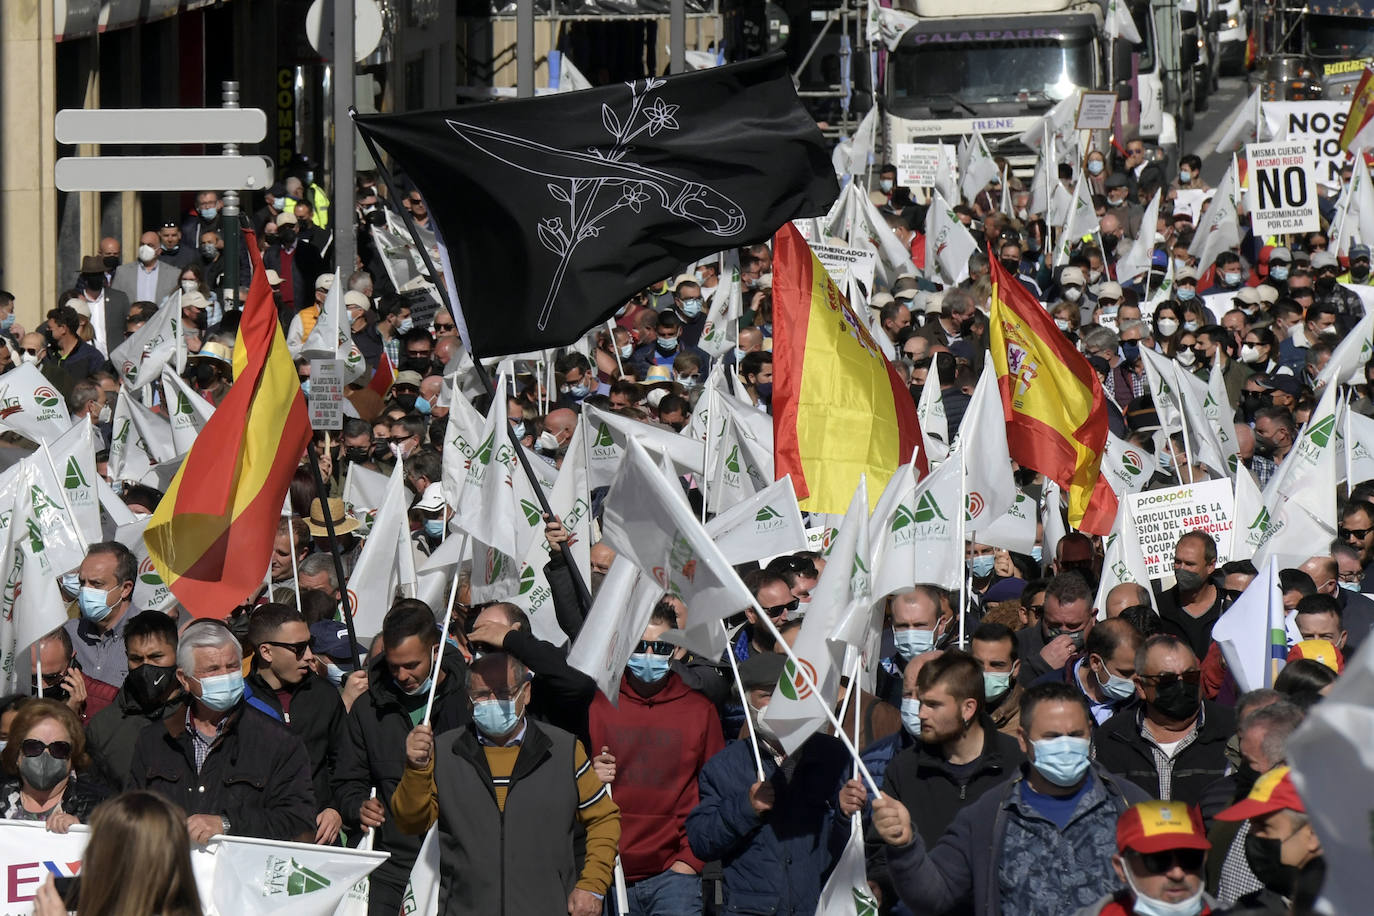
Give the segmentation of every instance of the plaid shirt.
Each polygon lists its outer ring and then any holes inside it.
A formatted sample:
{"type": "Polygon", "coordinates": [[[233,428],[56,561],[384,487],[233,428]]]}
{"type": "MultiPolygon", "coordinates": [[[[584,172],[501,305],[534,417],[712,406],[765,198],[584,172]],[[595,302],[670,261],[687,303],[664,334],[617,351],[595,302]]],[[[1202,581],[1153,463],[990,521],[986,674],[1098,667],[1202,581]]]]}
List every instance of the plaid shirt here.
{"type": "Polygon", "coordinates": [[[192,706],[188,704],[186,714],[186,728],[191,737],[197,773],[201,771],[205,762],[218,739],[218,733],[214,739],[205,737],[199,730],[193,720],[191,712],[192,706]]]}
{"type": "Polygon", "coordinates": [[[1221,869],[1217,893],[1218,902],[1223,907],[1229,907],[1242,897],[1263,889],[1264,885],[1255,876],[1249,866],[1245,853],[1246,840],[1250,829],[1250,821],[1242,822],[1226,853],[1221,869]]]}
{"type": "Polygon", "coordinates": [[[1198,717],[1187,735],[1175,744],[1172,753],[1167,753],[1161,748],[1146,724],[1143,708],[1137,714],[1140,735],[1150,746],[1159,780],[1159,798],[1166,801],[1171,799],[1174,762],[1178,755],[1196,740],[1205,721],[1205,708],[1200,705],[1198,717]]]}
{"type": "Polygon", "coordinates": [[[1277,470],[1277,465],[1272,459],[1258,455],[1254,455],[1251,461],[1250,468],[1254,475],[1261,490],[1265,488],[1277,470]]]}
{"type": "Polygon", "coordinates": [[[400,338],[394,335],[390,339],[383,340],[383,348],[396,371],[399,371],[400,357],[400,338]]]}

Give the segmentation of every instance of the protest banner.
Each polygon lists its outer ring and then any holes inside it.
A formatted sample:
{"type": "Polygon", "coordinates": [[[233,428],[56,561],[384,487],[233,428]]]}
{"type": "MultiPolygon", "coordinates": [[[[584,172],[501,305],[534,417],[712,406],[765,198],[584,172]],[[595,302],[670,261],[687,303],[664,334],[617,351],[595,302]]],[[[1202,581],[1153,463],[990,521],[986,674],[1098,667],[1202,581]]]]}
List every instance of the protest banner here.
{"type": "Polygon", "coordinates": [[[1291,140],[1278,143],[1247,144],[1246,153],[1249,165],[1247,184],[1253,230],[1256,236],[1312,231],[1320,229],[1313,158],[1307,146],[1300,141],[1291,140]]]}
{"type": "Polygon", "coordinates": [[[1226,562],[1230,556],[1234,509],[1234,495],[1227,480],[1213,480],[1200,483],[1130,494],[1131,512],[1148,576],[1153,580],[1172,576],[1174,549],[1179,537],[1189,531],[1203,531],[1211,535],[1217,544],[1217,565],[1226,562]]]}
{"type": "Polygon", "coordinates": [[[943,162],[939,144],[896,144],[896,164],[898,172],[898,184],[905,187],[932,187],[936,185],[943,162]]]}
{"type": "Polygon", "coordinates": [[[1266,101],[1262,103],[1262,111],[1267,130],[1267,136],[1303,143],[1313,157],[1315,177],[1318,183],[1337,187],[1341,184],[1340,171],[1347,157],[1340,144],[1340,138],[1346,122],[1350,105],[1348,100],[1334,101],[1266,101]]]}
{"type": "Polygon", "coordinates": [[[871,249],[813,244],[810,247],[839,288],[846,288],[848,279],[852,277],[862,283],[866,290],[872,291],[876,267],[877,253],[871,249]]]}
{"type": "Polygon", "coordinates": [[[311,427],[316,430],[341,430],[343,417],[344,379],[342,361],[337,359],[312,359],[308,402],[311,427]]]}
{"type": "Polygon", "coordinates": [[[1117,98],[1115,92],[1082,92],[1076,116],[1075,127],[1079,130],[1111,130],[1117,98]]]}

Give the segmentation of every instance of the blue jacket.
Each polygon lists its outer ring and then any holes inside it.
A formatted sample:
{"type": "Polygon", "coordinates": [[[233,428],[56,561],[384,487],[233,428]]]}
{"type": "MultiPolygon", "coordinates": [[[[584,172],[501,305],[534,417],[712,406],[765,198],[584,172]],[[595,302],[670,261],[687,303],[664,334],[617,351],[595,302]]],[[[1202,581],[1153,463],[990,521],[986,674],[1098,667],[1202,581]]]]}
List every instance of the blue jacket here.
{"type": "Polygon", "coordinates": [[[768,752],[763,755],[764,770],[776,793],[773,809],[760,817],[750,805],[748,794],[758,775],[749,741],[733,741],[706,763],[699,776],[699,803],[686,820],[686,833],[693,852],[704,861],[721,860],[724,872],[724,913],[814,916],[825,881],[848,840],[850,825],[837,806],[837,792],[850,775],[852,759],[839,739],[816,733],[780,769],[768,752]]]}
{"type": "MultiPolygon", "coordinates": [[[[913,829],[913,841],[906,846],[887,848],[889,875],[903,901],[917,913],[942,913],[971,902],[973,916],[999,916],[1001,910],[1000,871],[1009,821],[1014,818],[1053,830],[1055,826],[1033,814],[1028,815],[1019,793],[1029,765],[1024,765],[1021,772],[1000,789],[989,792],[961,811],[937,845],[928,852],[919,832],[913,829]]],[[[1094,888],[1078,880],[1075,867],[1092,866],[1100,874],[1115,850],[1115,825],[1120,813],[1130,805],[1150,798],[1134,783],[1114,777],[1095,764],[1091,766],[1096,782],[1081,801],[1073,819],[1061,834],[1065,847],[1074,846],[1079,852],[1060,856],[1062,850],[1044,849],[1046,856],[1056,857],[1058,884],[1070,886],[1087,897],[1079,903],[1056,897],[1039,910],[1066,912],[1112,890],[1117,886],[1094,888]]],[[[1033,900],[1040,894],[1057,894],[1063,887],[1017,888],[1033,900]]]]}

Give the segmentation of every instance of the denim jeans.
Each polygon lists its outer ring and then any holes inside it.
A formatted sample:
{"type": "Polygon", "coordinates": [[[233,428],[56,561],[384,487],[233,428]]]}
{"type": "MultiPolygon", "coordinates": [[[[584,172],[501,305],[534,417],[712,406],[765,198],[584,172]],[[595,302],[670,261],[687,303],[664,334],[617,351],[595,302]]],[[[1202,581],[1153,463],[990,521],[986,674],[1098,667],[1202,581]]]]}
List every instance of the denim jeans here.
{"type": "MultiPolygon", "coordinates": [[[[702,911],[701,888],[701,876],[682,874],[669,870],[636,883],[627,888],[629,916],[699,916],[702,911]]],[[[614,886],[607,896],[605,906],[606,916],[619,916],[620,911],[615,899],[614,886]]]]}

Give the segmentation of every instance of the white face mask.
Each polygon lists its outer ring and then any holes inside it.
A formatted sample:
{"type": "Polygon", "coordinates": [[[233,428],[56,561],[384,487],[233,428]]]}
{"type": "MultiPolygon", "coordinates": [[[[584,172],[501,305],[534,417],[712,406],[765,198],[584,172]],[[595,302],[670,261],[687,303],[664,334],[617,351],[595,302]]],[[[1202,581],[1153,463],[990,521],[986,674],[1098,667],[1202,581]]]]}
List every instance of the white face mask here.
{"type": "Polygon", "coordinates": [[[1157,323],[1157,329],[1162,336],[1169,337],[1173,335],[1179,328],[1179,323],[1173,319],[1160,319],[1157,323]]]}
{"type": "Polygon", "coordinates": [[[1241,361],[1248,364],[1260,363],[1261,357],[1257,347],[1249,344],[1243,344],[1241,351],[1241,361]]]}
{"type": "Polygon", "coordinates": [[[1131,876],[1130,867],[1124,869],[1128,884],[1134,896],[1133,913],[1137,916],[1197,916],[1202,912],[1204,904],[1202,885],[1192,896],[1173,903],[1162,901],[1143,895],[1136,886],[1131,876]]]}
{"type": "Polygon", "coordinates": [[[112,418],[112,412],[110,406],[107,404],[103,404],[97,415],[97,424],[105,424],[110,422],[112,418]]]}
{"type": "Polygon", "coordinates": [[[180,280],[180,287],[184,293],[188,293],[196,291],[198,288],[198,283],[194,279],[190,280],[180,280]]]}
{"type": "Polygon", "coordinates": [[[1073,302],[1077,302],[1081,299],[1082,293],[1081,287],[1073,286],[1068,286],[1063,289],[1063,294],[1066,301],[1073,302]]]}
{"type": "Polygon", "coordinates": [[[137,256],[139,261],[145,264],[151,263],[157,257],[157,251],[151,245],[141,244],[137,250],[137,256]]]}
{"type": "Polygon", "coordinates": [[[1181,366],[1190,367],[1194,365],[1196,361],[1196,356],[1191,349],[1181,349],[1176,356],[1177,361],[1181,366]]]}

